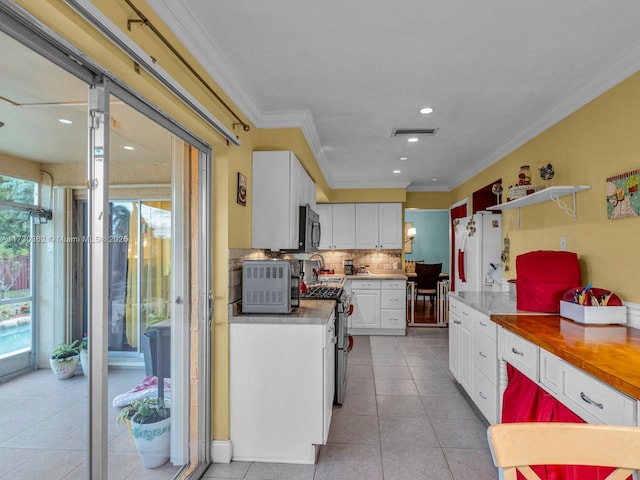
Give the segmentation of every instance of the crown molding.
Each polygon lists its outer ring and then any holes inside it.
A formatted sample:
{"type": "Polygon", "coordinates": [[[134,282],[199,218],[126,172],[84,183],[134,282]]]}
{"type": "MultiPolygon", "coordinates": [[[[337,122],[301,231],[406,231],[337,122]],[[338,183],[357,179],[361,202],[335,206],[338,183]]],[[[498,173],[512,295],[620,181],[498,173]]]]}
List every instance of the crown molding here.
{"type": "Polygon", "coordinates": [[[607,91],[640,70],[640,42],[627,53],[619,58],[594,78],[535,122],[522,130],[499,148],[468,168],[464,170],[464,174],[458,177],[454,182],[454,188],[469,180],[482,171],[506,156],[518,148],[607,91]]]}

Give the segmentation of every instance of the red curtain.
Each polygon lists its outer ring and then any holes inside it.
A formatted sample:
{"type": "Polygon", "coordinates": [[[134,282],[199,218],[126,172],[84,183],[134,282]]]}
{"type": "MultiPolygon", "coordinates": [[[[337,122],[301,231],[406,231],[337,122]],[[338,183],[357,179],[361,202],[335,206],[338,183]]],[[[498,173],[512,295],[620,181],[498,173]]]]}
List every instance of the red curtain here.
{"type": "Polygon", "coordinates": [[[455,239],[455,235],[454,220],[458,218],[463,218],[467,216],[467,204],[464,204],[450,209],[451,225],[451,257],[449,277],[450,283],[450,290],[455,291],[456,266],[457,264],[455,239]]]}
{"type": "MultiPolygon", "coordinates": [[[[562,422],[585,423],[582,419],[524,375],[512,366],[507,363],[508,385],[504,393],[503,400],[502,423],[522,422],[562,422]]],[[[603,480],[615,469],[606,467],[570,466],[553,465],[549,466],[531,466],[537,475],[543,480],[603,480]]],[[[519,480],[525,478],[518,473],[519,480]]]]}

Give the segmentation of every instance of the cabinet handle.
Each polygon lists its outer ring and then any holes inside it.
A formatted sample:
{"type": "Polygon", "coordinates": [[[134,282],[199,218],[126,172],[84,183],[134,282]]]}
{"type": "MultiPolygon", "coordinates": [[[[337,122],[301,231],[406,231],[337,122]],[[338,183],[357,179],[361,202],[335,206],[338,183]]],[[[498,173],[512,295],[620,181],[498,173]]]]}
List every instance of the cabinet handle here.
{"type": "Polygon", "coordinates": [[[583,392],[581,392],[580,395],[581,399],[585,402],[598,408],[602,410],[603,410],[604,407],[602,403],[600,403],[596,402],[591,399],[583,392]]]}
{"type": "Polygon", "coordinates": [[[464,311],[462,311],[462,314],[467,316],[470,314],[468,312],[464,311]]]}
{"type": "Polygon", "coordinates": [[[516,347],[512,347],[511,351],[515,354],[520,356],[524,357],[524,353],[519,351],[514,348],[516,347]]]}
{"type": "Polygon", "coordinates": [[[480,390],[479,395],[480,397],[486,400],[487,400],[487,398],[480,390]]]}
{"type": "Polygon", "coordinates": [[[486,327],[488,326],[484,323],[480,321],[479,324],[484,327],[486,327]]]}
{"type": "Polygon", "coordinates": [[[454,320],[454,323],[457,324],[461,324],[461,321],[457,320],[454,320]]]}
{"type": "Polygon", "coordinates": [[[479,355],[483,358],[487,358],[487,355],[485,354],[481,351],[480,350],[479,355]]]}

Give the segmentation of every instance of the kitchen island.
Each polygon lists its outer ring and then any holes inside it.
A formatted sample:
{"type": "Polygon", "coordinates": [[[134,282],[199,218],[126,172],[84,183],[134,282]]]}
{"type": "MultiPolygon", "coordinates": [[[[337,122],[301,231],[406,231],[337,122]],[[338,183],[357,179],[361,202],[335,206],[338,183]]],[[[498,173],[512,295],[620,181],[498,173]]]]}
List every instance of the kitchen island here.
{"type": "Polygon", "coordinates": [[[288,315],[276,314],[241,314],[238,303],[229,305],[230,393],[230,428],[233,460],[293,463],[315,463],[320,445],[326,443],[330,426],[335,386],[335,300],[302,300],[300,307],[288,315]]]}

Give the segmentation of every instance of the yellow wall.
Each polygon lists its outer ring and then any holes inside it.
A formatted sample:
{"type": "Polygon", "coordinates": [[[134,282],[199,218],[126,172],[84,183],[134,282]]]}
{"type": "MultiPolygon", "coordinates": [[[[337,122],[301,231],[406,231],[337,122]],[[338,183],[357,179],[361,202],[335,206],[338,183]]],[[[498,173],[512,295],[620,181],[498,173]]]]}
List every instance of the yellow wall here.
{"type": "MultiPolygon", "coordinates": [[[[471,195],[474,190],[501,177],[506,191],[510,183],[515,183],[521,165],[531,165],[533,183],[541,183],[537,170],[542,164],[551,163],[556,173],[550,185],[590,185],[591,189],[577,194],[577,218],[576,222],[553,203],[549,202],[520,209],[520,228],[517,227],[517,210],[506,210],[502,227],[511,240],[510,269],[507,276],[515,278],[515,259],[518,254],[537,249],[559,250],[560,236],[566,236],[568,250],[576,252],[580,258],[583,283],[592,282],[597,286],[614,290],[623,300],[640,304],[640,293],[636,276],[640,270],[640,257],[637,253],[640,218],[607,220],[605,178],[640,168],[640,136],[637,131],[640,124],[640,72],[632,76],[536,137],[469,181],[454,190],[452,200],[457,201],[471,195]]],[[[571,196],[561,198],[572,207],[571,196]]]]}
{"type": "MultiPolygon", "coordinates": [[[[639,167],[640,137],[635,131],[640,123],[640,75],[632,77],[451,192],[407,193],[402,189],[330,190],[300,129],[268,129],[234,130],[242,142],[242,147],[229,147],[222,138],[146,73],[136,73],[129,59],[84,23],[62,2],[18,0],[19,4],[137,90],[179,122],[214,147],[214,292],[215,302],[213,378],[213,434],[215,439],[229,439],[227,290],[228,286],[227,257],[229,248],[251,248],[251,151],[273,149],[294,151],[317,185],[319,202],[403,202],[407,208],[445,208],[501,176],[506,186],[516,178],[520,164],[530,164],[534,170],[540,164],[551,162],[557,172],[552,184],[591,184],[593,189],[578,194],[578,218],[576,223],[551,203],[522,209],[520,229],[513,224],[513,211],[505,214],[505,231],[511,239],[512,261],[518,253],[534,249],[557,249],[560,235],[566,235],[569,249],[578,252],[582,260],[584,281],[594,281],[595,285],[613,289],[625,300],[640,303],[640,292],[635,286],[635,274],[640,266],[634,234],[640,226],[640,219],[607,220],[604,191],[605,177],[639,167]],[[237,172],[243,172],[248,178],[248,200],[245,208],[235,202],[237,172]]],[[[147,29],[139,25],[132,28],[131,37],[231,130],[235,121],[147,29]]],[[[124,3],[95,1],[126,33],[126,19],[133,16],[124,3]]],[[[178,47],[178,42],[143,0],[137,0],[137,4],[156,26],[178,47]]],[[[203,70],[198,70],[238,113],[242,115],[203,70]]],[[[193,65],[198,65],[184,48],[179,48],[193,65]]]]}

